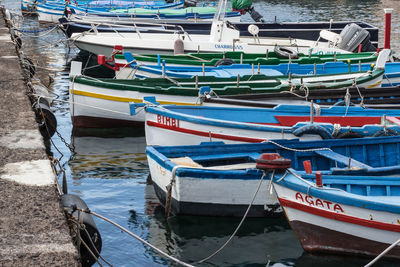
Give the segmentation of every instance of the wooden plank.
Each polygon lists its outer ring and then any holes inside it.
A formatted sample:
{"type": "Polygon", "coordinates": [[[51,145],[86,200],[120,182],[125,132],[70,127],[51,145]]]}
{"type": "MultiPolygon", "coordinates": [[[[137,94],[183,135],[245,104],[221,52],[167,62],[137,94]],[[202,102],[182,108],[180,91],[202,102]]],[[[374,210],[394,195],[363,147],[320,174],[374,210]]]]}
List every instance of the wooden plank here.
{"type": "Polygon", "coordinates": [[[370,166],[365,164],[354,159],[351,159],[351,162],[350,159],[350,158],[341,154],[339,154],[330,150],[320,150],[318,151],[314,151],[315,153],[319,155],[335,161],[344,164],[345,166],[352,167],[366,168],[368,169],[373,168],[370,166]],[[349,160],[350,162],[350,166],[349,165],[349,160]]]}

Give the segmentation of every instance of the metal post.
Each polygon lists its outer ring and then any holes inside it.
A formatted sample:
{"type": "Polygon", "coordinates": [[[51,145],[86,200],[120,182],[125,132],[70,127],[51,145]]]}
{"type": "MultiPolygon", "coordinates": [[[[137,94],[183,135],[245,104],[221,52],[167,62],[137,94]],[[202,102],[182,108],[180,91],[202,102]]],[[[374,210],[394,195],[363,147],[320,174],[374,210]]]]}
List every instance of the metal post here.
{"type": "Polygon", "coordinates": [[[385,10],[384,8],[385,16],[385,31],[384,48],[386,49],[390,49],[391,30],[391,14],[393,10],[393,8],[386,8],[385,10]]]}

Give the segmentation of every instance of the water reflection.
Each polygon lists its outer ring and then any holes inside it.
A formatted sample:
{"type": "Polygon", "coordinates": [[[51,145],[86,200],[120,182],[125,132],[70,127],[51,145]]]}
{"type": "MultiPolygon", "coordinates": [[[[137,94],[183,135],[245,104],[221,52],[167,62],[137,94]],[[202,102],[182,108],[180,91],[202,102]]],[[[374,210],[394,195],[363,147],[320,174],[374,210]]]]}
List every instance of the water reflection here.
{"type": "MultiPolygon", "coordinates": [[[[241,219],[235,218],[207,217],[197,216],[187,216],[169,217],[167,224],[165,221],[164,209],[158,204],[153,188],[149,184],[146,188],[146,210],[150,218],[148,228],[149,232],[147,238],[150,242],[158,247],[163,247],[167,249],[169,253],[182,260],[189,262],[197,261],[210,255],[222,245],[230,236],[234,231],[241,219]]],[[[266,219],[247,219],[237,234],[224,250],[203,265],[206,266],[264,266],[268,262],[274,263],[279,262],[285,264],[285,266],[293,266],[297,258],[301,255],[302,251],[301,247],[289,226],[285,218],[266,219]]]]}

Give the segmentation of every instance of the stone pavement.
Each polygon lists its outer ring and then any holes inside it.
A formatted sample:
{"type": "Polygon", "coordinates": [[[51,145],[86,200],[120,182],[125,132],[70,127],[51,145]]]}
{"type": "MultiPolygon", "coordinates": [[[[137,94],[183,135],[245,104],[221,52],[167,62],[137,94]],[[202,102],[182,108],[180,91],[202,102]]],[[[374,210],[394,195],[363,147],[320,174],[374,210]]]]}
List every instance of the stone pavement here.
{"type": "Polygon", "coordinates": [[[4,10],[0,7],[0,120],[0,266],[79,266],[78,252],[72,241],[66,219],[60,204],[60,200],[55,183],[56,178],[46,154],[43,139],[39,132],[34,113],[31,108],[31,104],[26,94],[27,88],[19,62],[18,53],[12,40],[5,19],[4,10]]]}

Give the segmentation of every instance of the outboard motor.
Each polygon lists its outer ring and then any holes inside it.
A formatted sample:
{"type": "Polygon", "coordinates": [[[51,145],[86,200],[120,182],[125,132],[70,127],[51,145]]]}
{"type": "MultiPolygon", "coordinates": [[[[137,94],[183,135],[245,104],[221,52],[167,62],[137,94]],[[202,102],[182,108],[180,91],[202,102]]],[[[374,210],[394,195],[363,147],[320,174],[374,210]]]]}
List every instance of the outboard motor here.
{"type": "Polygon", "coordinates": [[[265,21],[263,17],[259,12],[255,10],[253,6],[252,6],[246,10],[250,15],[252,19],[256,22],[260,22],[264,23],[265,21]]]}
{"type": "Polygon", "coordinates": [[[378,50],[370,41],[370,33],[355,23],[347,24],[340,34],[342,41],[338,45],[339,48],[350,52],[358,52],[359,46],[361,43],[361,52],[374,52],[378,50]]]}

